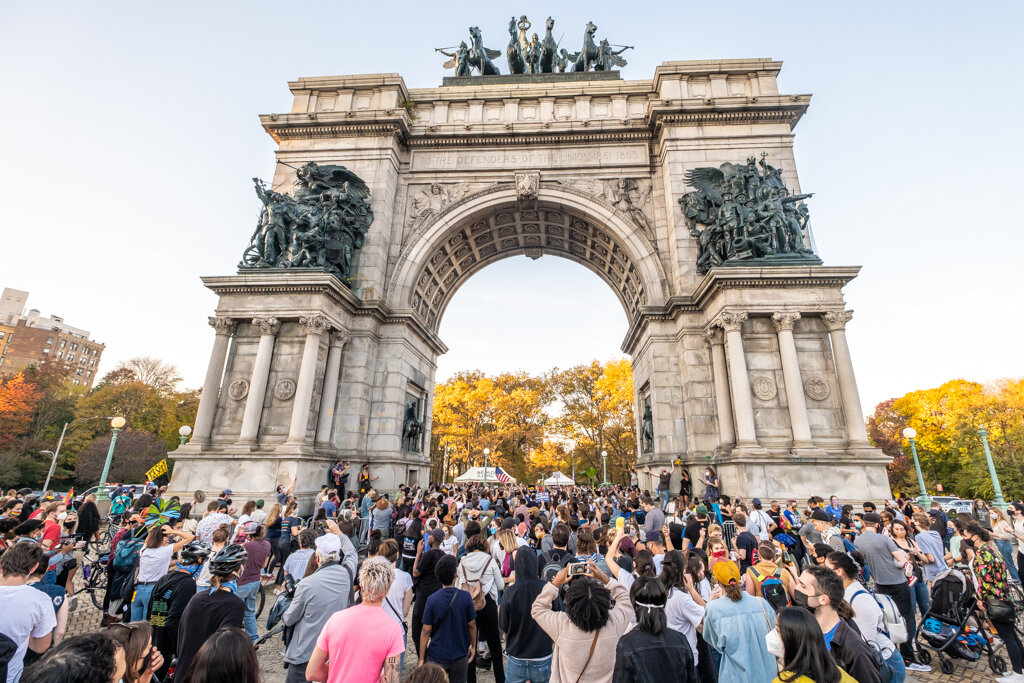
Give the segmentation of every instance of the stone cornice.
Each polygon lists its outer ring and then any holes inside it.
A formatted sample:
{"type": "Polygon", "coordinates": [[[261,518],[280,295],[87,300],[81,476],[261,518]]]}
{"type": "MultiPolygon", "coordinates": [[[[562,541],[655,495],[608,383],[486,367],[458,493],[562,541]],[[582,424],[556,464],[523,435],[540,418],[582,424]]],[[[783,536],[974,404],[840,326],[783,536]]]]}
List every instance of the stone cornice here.
{"type": "Polygon", "coordinates": [[[555,131],[548,133],[533,131],[529,133],[486,134],[470,136],[464,135],[417,135],[408,139],[408,145],[411,149],[458,147],[490,147],[540,145],[610,144],[624,142],[639,142],[648,143],[652,137],[648,128],[644,127],[640,129],[626,128],[618,130],[596,130],[592,132],[555,131]]]}
{"type": "Polygon", "coordinates": [[[792,129],[809,107],[811,95],[790,95],[784,96],[772,95],[759,97],[737,96],[710,98],[699,100],[690,99],[677,101],[652,100],[648,107],[647,116],[648,123],[655,133],[660,133],[665,126],[681,125],[686,126],[713,124],[724,125],[785,123],[792,129]]]}
{"type": "Polygon", "coordinates": [[[323,112],[292,114],[269,114],[260,116],[261,123],[269,135],[278,143],[287,140],[347,138],[348,137],[395,137],[404,142],[408,135],[411,121],[407,112],[400,108],[393,110],[362,112],[358,115],[341,112],[323,112]]]}
{"type": "MultiPolygon", "coordinates": [[[[200,278],[206,287],[222,298],[226,295],[230,295],[319,294],[326,296],[352,316],[370,317],[380,324],[399,324],[408,325],[420,339],[426,343],[431,351],[439,355],[447,352],[448,348],[420,317],[412,312],[392,311],[381,301],[362,302],[333,276],[320,272],[299,273],[291,271],[286,274],[280,273],[247,273],[230,276],[209,276],[200,278]]],[[[255,311],[221,308],[216,312],[219,317],[244,319],[251,318],[255,311]]],[[[295,319],[316,313],[308,311],[298,312],[292,315],[275,310],[262,310],[260,314],[295,319]]],[[[327,318],[334,327],[343,327],[340,321],[327,318]]]]}

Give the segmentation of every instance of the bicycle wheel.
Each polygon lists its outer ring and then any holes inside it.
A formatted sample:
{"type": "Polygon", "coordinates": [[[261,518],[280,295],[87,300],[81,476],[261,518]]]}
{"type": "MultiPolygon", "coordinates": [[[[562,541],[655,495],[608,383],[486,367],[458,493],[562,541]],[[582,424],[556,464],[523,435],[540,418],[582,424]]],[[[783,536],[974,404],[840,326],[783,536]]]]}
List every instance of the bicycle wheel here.
{"type": "Polygon", "coordinates": [[[260,617],[264,608],[266,599],[266,595],[265,588],[261,582],[256,597],[256,608],[255,615],[257,619],[260,617]]]}
{"type": "Polygon", "coordinates": [[[1024,635],[1024,589],[1021,585],[1010,583],[1009,589],[1015,610],[1015,629],[1019,635],[1024,635]]]}

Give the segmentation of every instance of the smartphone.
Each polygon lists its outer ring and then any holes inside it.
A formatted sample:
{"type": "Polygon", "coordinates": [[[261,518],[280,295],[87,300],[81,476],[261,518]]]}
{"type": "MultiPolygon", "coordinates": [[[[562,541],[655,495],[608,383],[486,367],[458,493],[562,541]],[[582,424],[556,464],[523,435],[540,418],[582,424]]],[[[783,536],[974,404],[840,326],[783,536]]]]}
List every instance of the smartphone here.
{"type": "Polygon", "coordinates": [[[568,564],[568,574],[570,577],[580,575],[586,575],[588,572],[588,568],[586,563],[581,562],[579,563],[572,563],[568,564]]]}

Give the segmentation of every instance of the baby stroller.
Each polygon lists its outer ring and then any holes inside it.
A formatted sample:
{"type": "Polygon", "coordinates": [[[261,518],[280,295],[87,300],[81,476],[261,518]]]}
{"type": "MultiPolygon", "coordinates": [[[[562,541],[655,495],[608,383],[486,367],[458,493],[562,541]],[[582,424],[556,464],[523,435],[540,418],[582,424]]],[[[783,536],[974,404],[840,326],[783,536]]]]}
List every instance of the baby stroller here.
{"type": "Polygon", "coordinates": [[[938,576],[934,581],[931,593],[931,607],[925,615],[915,637],[919,660],[924,664],[930,664],[931,654],[920,645],[922,641],[937,652],[942,673],[948,675],[954,672],[953,659],[962,659],[972,662],[979,660],[983,654],[987,656],[990,669],[997,675],[1005,674],[1007,667],[1004,658],[994,653],[991,637],[984,627],[984,616],[979,607],[977,594],[973,583],[959,569],[949,569],[938,576]],[[975,626],[968,625],[973,618],[975,626]]]}

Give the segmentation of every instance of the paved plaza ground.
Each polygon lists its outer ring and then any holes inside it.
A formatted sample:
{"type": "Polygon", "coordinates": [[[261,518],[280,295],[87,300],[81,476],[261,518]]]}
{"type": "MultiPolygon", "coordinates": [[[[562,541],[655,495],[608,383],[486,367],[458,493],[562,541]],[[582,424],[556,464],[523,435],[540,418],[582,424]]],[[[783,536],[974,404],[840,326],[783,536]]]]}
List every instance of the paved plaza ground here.
{"type": "MultiPolygon", "coordinates": [[[[960,660],[956,660],[954,673],[947,677],[940,672],[935,656],[933,658],[933,672],[926,674],[915,674],[907,678],[908,683],[937,683],[941,681],[986,682],[994,680],[995,676],[990,671],[984,658],[973,664],[968,664],[960,660]]],[[[285,670],[282,664],[283,645],[280,638],[275,637],[259,648],[258,655],[263,675],[263,683],[283,683],[285,679],[285,670]]],[[[94,607],[86,593],[79,594],[77,609],[70,616],[67,635],[83,633],[99,629],[102,613],[94,607]]],[[[410,638],[407,642],[407,653],[403,677],[416,665],[415,649],[410,638]]],[[[478,670],[478,680],[482,683],[493,683],[494,679],[491,670],[478,670]]],[[[76,577],[76,584],[80,587],[81,571],[76,577]]],[[[268,594],[268,611],[271,603],[268,594]]],[[[1005,654],[1000,646],[1000,652],[1005,658],[1005,654]]],[[[266,624],[264,620],[260,629],[266,624]]]]}

